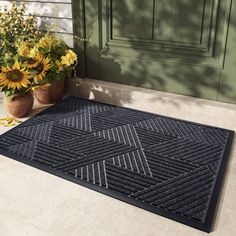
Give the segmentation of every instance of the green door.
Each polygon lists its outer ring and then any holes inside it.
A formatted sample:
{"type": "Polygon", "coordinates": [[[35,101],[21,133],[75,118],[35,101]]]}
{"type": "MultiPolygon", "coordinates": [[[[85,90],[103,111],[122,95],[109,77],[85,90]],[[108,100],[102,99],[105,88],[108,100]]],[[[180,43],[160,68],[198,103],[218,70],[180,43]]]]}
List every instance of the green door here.
{"type": "Polygon", "coordinates": [[[233,53],[228,53],[227,41],[231,48],[236,48],[235,40],[236,40],[232,17],[229,25],[231,11],[236,13],[231,0],[115,0],[88,0],[82,1],[84,36],[90,40],[86,43],[84,63],[87,77],[148,88],[217,100],[227,101],[232,103],[236,102],[236,81],[234,77],[236,73],[236,65],[233,53]],[[231,60],[227,61],[228,56],[231,60]]]}

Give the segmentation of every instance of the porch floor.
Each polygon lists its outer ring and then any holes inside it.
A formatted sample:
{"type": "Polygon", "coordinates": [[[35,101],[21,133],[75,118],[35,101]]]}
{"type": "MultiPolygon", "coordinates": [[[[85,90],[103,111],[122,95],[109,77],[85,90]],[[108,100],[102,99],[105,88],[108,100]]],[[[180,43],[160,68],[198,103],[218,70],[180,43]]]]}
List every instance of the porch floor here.
{"type": "MultiPolygon", "coordinates": [[[[0,236],[22,235],[45,236],[68,236],[72,235],[87,236],[124,236],[128,235],[143,236],[173,236],[178,235],[185,236],[198,236],[205,235],[205,233],[187,226],[149,212],[114,199],[47,173],[7,158],[0,155],[0,236]]],[[[70,95],[77,94],[83,97],[95,98],[96,100],[155,113],[234,130],[236,130],[236,105],[232,105],[155,91],[93,80],[85,80],[77,90],[69,84],[70,95]]],[[[236,235],[235,221],[236,217],[236,140],[235,137],[223,188],[212,236],[231,236],[236,235]]],[[[8,114],[0,101],[0,111],[1,117],[8,114]]],[[[10,129],[0,126],[0,135],[10,129]]],[[[35,104],[35,113],[42,109],[39,105],[35,104]]]]}

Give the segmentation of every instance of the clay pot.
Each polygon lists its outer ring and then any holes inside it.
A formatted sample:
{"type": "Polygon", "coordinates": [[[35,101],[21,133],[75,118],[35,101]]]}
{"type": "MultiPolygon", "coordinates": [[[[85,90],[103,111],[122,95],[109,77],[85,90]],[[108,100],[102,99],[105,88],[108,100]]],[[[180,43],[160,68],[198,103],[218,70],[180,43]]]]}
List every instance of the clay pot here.
{"type": "Polygon", "coordinates": [[[32,93],[31,94],[30,92],[23,95],[15,95],[11,100],[7,97],[5,95],[4,100],[4,104],[7,109],[12,116],[16,118],[21,118],[25,117],[29,114],[32,109],[34,101],[32,93]]]}
{"type": "Polygon", "coordinates": [[[36,99],[41,103],[44,104],[50,104],[55,103],[63,98],[64,95],[65,79],[61,80],[55,80],[49,85],[40,87],[34,91],[36,99]]]}

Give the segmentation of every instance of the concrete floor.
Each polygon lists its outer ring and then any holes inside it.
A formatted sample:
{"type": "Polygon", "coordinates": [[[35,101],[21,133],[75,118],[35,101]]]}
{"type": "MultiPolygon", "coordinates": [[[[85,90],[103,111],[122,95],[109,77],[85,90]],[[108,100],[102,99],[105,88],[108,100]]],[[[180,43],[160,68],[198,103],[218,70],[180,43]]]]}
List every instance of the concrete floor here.
{"type": "MultiPolygon", "coordinates": [[[[69,236],[140,236],[200,236],[206,233],[154,214],[106,196],[31,167],[17,162],[0,155],[0,236],[69,236]]],[[[122,85],[117,86],[111,83],[101,82],[93,80],[85,80],[80,88],[74,89],[73,84],[69,85],[71,93],[86,97],[94,98],[98,100],[147,111],[225,128],[236,130],[236,106],[199,99],[159,92],[122,85]]],[[[236,236],[236,147],[236,138],[234,143],[217,214],[212,236],[236,236]]],[[[0,104],[0,117],[7,114],[2,104],[0,104]]],[[[8,128],[0,126],[0,133],[6,132],[8,128]]],[[[34,113],[39,110],[37,104],[34,113]]]]}

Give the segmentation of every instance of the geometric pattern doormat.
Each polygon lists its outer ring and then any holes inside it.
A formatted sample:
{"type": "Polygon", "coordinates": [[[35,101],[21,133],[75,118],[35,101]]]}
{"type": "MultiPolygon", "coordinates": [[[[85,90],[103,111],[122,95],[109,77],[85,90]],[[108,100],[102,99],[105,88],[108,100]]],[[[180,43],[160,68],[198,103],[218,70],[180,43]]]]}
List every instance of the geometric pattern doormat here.
{"type": "Polygon", "coordinates": [[[103,193],[152,212],[207,232],[210,231],[228,158],[233,135],[233,131],[208,126],[139,111],[96,102],[74,97],[69,97],[0,136],[0,153],[6,156],[103,193]]]}

